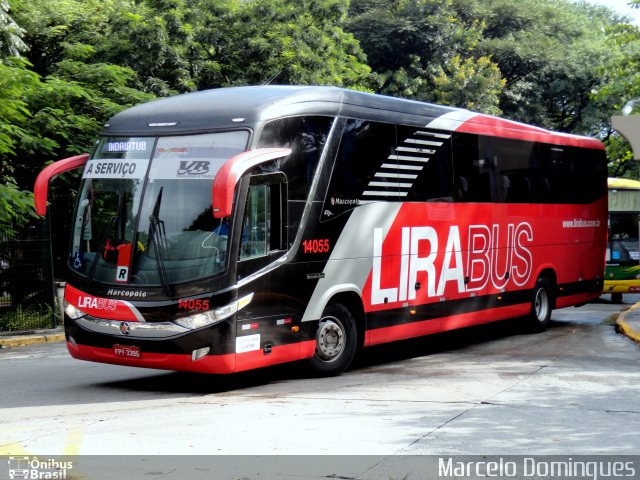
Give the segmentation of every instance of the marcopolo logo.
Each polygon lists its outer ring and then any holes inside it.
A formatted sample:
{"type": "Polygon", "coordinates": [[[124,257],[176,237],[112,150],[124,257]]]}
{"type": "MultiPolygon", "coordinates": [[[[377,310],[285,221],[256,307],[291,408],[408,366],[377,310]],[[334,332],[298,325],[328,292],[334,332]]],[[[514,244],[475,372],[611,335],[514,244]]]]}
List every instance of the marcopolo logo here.
{"type": "Polygon", "coordinates": [[[49,480],[64,480],[70,477],[67,472],[73,469],[73,461],[62,461],[50,458],[41,460],[36,457],[10,456],[8,460],[9,479],[18,479],[49,480]]]}

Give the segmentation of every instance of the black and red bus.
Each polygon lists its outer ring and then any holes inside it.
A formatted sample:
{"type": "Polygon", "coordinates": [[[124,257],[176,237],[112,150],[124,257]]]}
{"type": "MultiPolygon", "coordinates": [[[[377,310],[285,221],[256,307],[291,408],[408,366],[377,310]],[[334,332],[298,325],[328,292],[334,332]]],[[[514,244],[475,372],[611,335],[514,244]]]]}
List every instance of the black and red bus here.
{"type": "Polygon", "coordinates": [[[330,87],[269,86],[226,88],[181,95],[140,105],[119,113],[106,124],[91,154],[59,161],[44,169],[34,186],[38,213],[45,213],[48,180],[71,168],[84,167],[70,234],[64,322],[68,349],[74,358],[124,365],[199,372],[228,373],[304,359],[323,374],[338,374],[349,366],[358,348],[520,316],[535,329],[545,329],[553,309],[580,304],[601,295],[607,234],[607,169],[603,145],[595,139],[558,133],[470,111],[330,87]]]}

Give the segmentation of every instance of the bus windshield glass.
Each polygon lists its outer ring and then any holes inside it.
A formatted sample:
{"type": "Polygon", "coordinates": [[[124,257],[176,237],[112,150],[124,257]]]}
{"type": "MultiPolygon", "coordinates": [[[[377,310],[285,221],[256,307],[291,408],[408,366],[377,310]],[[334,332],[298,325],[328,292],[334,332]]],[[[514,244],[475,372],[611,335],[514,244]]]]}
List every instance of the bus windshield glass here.
{"type": "Polygon", "coordinates": [[[85,168],[76,208],[70,259],[73,270],[93,281],[111,284],[128,284],[153,286],[189,282],[219,274],[226,268],[228,229],[227,219],[215,219],[212,214],[211,193],[213,179],[225,161],[246,149],[249,135],[247,131],[167,137],[102,138],[85,168]]]}

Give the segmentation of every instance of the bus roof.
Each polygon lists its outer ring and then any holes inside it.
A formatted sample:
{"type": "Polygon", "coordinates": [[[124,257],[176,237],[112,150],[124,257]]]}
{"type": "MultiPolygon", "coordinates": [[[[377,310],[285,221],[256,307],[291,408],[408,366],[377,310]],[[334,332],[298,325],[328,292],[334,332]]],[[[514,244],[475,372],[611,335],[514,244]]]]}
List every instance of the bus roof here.
{"type": "Polygon", "coordinates": [[[424,124],[424,119],[438,117],[456,109],[333,87],[295,86],[258,86],[254,87],[234,87],[208,90],[180,95],[142,104],[115,115],[104,130],[104,134],[136,133],[149,132],[165,134],[169,131],[179,133],[204,130],[209,126],[217,128],[252,126],[262,121],[285,116],[303,115],[318,115],[362,117],[376,117],[392,122],[402,120],[419,125],[424,124]],[[163,128],[149,127],[149,124],[173,124],[163,128]]]}
{"type": "Polygon", "coordinates": [[[609,189],[634,190],[640,190],[640,181],[632,180],[633,179],[620,178],[608,177],[608,185],[609,189]]]}
{"type": "Polygon", "coordinates": [[[247,127],[252,128],[263,122],[274,118],[299,115],[318,115],[339,116],[470,133],[580,147],[604,149],[601,142],[591,138],[554,132],[517,122],[456,108],[333,87],[319,86],[250,86],[214,89],[180,95],[150,102],[133,107],[117,114],[105,126],[101,134],[112,136],[134,136],[171,135],[193,133],[209,130],[247,127]]]}

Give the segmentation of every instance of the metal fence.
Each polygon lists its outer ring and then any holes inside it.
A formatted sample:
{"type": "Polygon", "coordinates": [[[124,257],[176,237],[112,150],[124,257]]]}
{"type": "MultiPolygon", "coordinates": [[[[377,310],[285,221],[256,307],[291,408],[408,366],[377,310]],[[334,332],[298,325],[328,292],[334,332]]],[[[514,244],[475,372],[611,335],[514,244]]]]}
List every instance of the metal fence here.
{"type": "Polygon", "coordinates": [[[60,320],[55,307],[50,236],[46,220],[16,220],[9,224],[0,224],[0,332],[30,330],[55,327],[60,320]]]}

